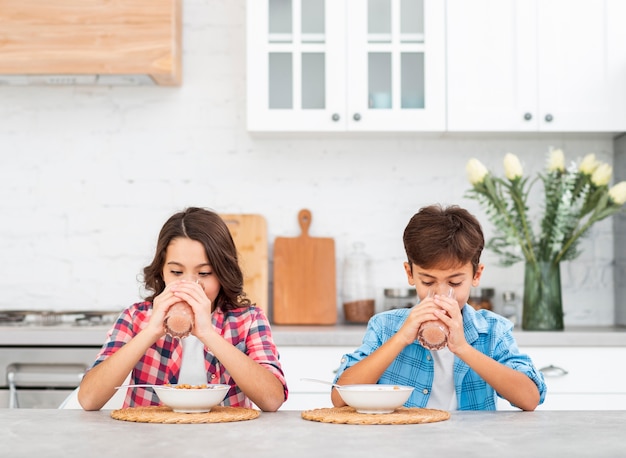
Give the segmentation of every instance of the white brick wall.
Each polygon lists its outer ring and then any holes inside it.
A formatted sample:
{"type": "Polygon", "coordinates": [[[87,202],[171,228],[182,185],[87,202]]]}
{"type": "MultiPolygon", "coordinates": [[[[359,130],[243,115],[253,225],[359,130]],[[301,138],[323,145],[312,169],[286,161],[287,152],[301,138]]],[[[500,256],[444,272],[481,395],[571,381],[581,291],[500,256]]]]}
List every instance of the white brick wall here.
{"type": "MultiPolygon", "coordinates": [[[[475,202],[462,198],[467,187],[464,164],[473,155],[499,170],[504,152],[516,152],[531,172],[541,168],[549,145],[560,147],[573,159],[594,151],[601,160],[612,161],[612,137],[600,135],[384,135],[380,134],[312,135],[249,135],[245,125],[245,0],[184,0],[184,84],[181,88],[149,87],[0,87],[0,252],[2,257],[0,309],[29,308],[54,309],[119,309],[140,298],[137,275],[152,256],[158,229],[170,214],[186,206],[201,205],[222,212],[261,213],[267,218],[271,249],[274,237],[298,235],[297,212],[305,207],[313,211],[312,236],[335,237],[339,278],[343,257],[354,241],[363,241],[374,262],[374,279],[380,308],[383,288],[406,286],[402,265],[404,258],[401,235],[409,218],[422,206],[435,202],[462,204],[480,216],[488,234],[491,228],[475,202]]],[[[612,226],[609,222],[595,226],[593,237],[586,242],[583,256],[563,269],[565,324],[613,324],[614,316],[612,226]]],[[[524,267],[498,268],[492,254],[484,253],[487,266],[482,286],[494,286],[499,294],[509,288],[521,293],[524,267]]]]}

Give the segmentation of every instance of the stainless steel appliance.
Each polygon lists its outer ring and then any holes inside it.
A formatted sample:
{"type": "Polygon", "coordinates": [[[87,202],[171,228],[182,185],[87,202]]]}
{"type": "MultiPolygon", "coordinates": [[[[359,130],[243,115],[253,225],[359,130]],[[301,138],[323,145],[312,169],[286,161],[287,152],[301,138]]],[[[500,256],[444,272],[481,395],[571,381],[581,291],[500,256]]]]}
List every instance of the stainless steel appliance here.
{"type": "Polygon", "coordinates": [[[19,408],[57,408],[62,402],[79,384],[85,371],[90,367],[103,343],[107,332],[120,314],[116,311],[46,311],[18,310],[4,311],[0,310],[0,407],[19,408]]]}

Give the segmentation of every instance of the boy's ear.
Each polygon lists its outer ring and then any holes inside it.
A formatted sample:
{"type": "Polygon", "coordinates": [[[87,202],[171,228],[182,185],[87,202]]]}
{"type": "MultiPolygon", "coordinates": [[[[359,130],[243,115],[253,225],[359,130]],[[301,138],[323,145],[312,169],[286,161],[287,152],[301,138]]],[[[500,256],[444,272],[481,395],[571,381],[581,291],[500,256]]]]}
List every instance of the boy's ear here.
{"type": "Polygon", "coordinates": [[[408,262],[404,262],[404,266],[407,277],[408,283],[410,285],[415,286],[415,280],[414,280],[411,268],[411,264],[408,262]]]}
{"type": "Polygon", "coordinates": [[[472,281],[472,285],[473,287],[477,287],[479,285],[480,281],[484,268],[484,264],[479,264],[475,274],[472,281]]]}

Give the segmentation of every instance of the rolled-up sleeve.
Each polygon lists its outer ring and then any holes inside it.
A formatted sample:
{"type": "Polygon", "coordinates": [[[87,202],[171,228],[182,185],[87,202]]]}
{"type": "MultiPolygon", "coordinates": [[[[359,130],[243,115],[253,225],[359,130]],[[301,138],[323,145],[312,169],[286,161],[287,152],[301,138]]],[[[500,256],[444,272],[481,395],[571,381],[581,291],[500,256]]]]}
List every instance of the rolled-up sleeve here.
{"type": "Polygon", "coordinates": [[[288,389],[286,381],[279,358],[279,353],[273,339],[269,321],[261,309],[255,307],[250,316],[250,325],[245,342],[248,356],[273,374],[282,384],[284,389],[285,401],[288,396],[288,389]]]}

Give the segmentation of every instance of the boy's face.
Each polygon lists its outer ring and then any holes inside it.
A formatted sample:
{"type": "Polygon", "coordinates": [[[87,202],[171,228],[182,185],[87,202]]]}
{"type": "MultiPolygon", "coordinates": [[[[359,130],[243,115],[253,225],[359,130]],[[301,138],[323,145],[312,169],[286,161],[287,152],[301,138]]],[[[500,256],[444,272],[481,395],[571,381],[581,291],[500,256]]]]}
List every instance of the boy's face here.
{"type": "Polygon", "coordinates": [[[417,265],[406,262],[404,264],[409,284],[415,286],[418,296],[422,301],[427,295],[430,288],[437,294],[446,295],[451,287],[454,291],[456,299],[461,309],[467,303],[470,293],[471,287],[477,287],[484,268],[483,264],[479,265],[475,275],[471,263],[444,269],[424,269],[417,265]]]}

